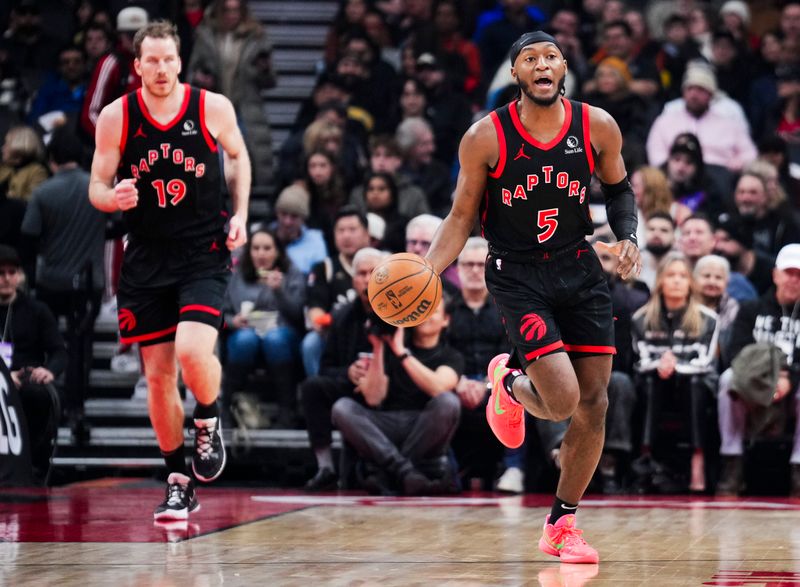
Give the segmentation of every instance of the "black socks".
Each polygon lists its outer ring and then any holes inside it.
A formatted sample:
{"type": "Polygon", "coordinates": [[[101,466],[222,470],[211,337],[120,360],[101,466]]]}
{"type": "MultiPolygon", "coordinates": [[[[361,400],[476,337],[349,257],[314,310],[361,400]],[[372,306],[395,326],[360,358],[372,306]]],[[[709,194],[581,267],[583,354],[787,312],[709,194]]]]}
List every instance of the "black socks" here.
{"type": "Polygon", "coordinates": [[[188,469],[186,463],[185,449],[183,444],[176,449],[170,452],[161,452],[167,467],[168,473],[179,473],[189,477],[188,469]]]}
{"type": "Polygon", "coordinates": [[[560,498],[556,497],[553,504],[549,520],[549,524],[555,524],[560,517],[571,514],[575,514],[577,510],[578,504],[571,504],[561,500],[560,498]]]}
{"type": "Polygon", "coordinates": [[[207,406],[198,402],[195,407],[193,414],[193,419],[205,419],[214,418],[219,416],[219,408],[216,400],[207,406]]]}
{"type": "Polygon", "coordinates": [[[517,377],[524,375],[521,373],[515,373],[514,371],[510,371],[506,376],[503,381],[504,388],[512,399],[518,403],[520,403],[515,396],[513,392],[513,384],[517,377]]]}

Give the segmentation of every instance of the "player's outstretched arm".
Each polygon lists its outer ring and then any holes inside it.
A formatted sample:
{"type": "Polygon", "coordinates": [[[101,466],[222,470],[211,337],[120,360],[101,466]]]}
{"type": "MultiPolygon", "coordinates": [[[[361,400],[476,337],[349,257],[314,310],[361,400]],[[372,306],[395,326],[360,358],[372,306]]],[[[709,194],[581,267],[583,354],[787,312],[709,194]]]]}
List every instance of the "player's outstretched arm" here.
{"type": "Polygon", "coordinates": [[[120,148],[123,112],[121,98],[104,107],[97,120],[96,131],[96,148],[93,157],[89,190],[89,197],[92,204],[101,211],[111,213],[121,210],[128,210],[138,205],[138,192],[135,186],[135,179],[126,179],[114,185],[121,155],[120,148]]]}
{"type": "Polygon", "coordinates": [[[235,112],[230,100],[220,94],[207,92],[205,102],[205,119],[208,130],[222,148],[224,153],[224,168],[225,178],[232,201],[233,215],[231,219],[227,245],[230,250],[245,244],[247,235],[246,231],[251,183],[251,164],[245,143],[236,121],[235,112]]]}
{"type": "Polygon", "coordinates": [[[488,170],[499,158],[499,149],[495,129],[488,115],[471,126],[462,139],[459,148],[460,169],[455,190],[455,196],[451,210],[436,233],[426,258],[430,261],[437,274],[441,273],[460,253],[474,225],[485,189],[488,170]]]}
{"type": "Polygon", "coordinates": [[[634,196],[625,168],[624,162],[621,154],[622,138],[618,125],[610,115],[602,109],[590,107],[590,129],[593,145],[598,153],[596,173],[601,182],[601,186],[606,202],[608,222],[618,242],[608,249],[620,258],[618,271],[623,279],[638,275],[641,269],[641,263],[636,236],[638,221],[634,196]]]}

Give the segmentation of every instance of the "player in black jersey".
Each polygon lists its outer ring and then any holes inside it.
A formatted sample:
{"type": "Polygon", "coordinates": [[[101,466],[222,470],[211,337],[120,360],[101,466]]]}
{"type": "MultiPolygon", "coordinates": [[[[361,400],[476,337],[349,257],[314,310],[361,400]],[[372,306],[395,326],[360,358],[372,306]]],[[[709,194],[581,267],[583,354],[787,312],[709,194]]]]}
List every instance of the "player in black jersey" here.
{"type": "Polygon", "coordinates": [[[122,341],[140,343],[149,392],[148,403],[150,418],[169,472],[166,500],[154,510],[155,519],[184,519],[199,506],[185,460],[182,404],[177,388],[177,365],[198,403],[194,413],[195,447],[191,464],[196,479],[209,482],[221,474],[226,458],[221,434],[217,401],[222,373],[214,351],[221,319],[221,306],[230,274],[230,251],[245,243],[248,204],[251,176],[250,162],[231,102],[224,96],[177,83],[181,67],[178,36],[173,25],[159,20],[139,30],[134,37],[135,69],[142,79],[142,88],[118,99],[104,108],[98,119],[89,195],[92,205],[105,212],[122,211],[129,230],[118,295],[119,323],[122,341]],[[224,151],[225,178],[231,197],[233,214],[229,217],[223,200],[218,147],[224,151]]]}
{"type": "Polygon", "coordinates": [[[636,210],[621,154],[621,134],[614,120],[603,110],[562,98],[567,65],[556,39],[539,31],[520,36],[511,49],[512,74],[520,87],[520,97],[474,124],[462,139],[459,152],[461,166],[453,206],[436,235],[427,256],[438,273],[449,265],[461,250],[478,217],[491,248],[486,263],[486,282],[501,312],[514,351],[495,357],[488,368],[493,387],[486,414],[493,431],[507,447],[518,447],[524,439],[524,410],[544,419],[559,421],[572,417],[560,451],[562,470],[552,510],[545,523],[539,549],[570,563],[597,563],[598,552],[587,544],[575,526],[575,510],[597,466],[603,448],[607,390],[614,350],[611,299],[600,264],[585,236],[592,233],[587,194],[593,172],[601,180],[607,206],[609,222],[619,241],[610,249],[620,257],[619,271],[623,278],[639,272],[640,260],[636,239],[636,210]]]}

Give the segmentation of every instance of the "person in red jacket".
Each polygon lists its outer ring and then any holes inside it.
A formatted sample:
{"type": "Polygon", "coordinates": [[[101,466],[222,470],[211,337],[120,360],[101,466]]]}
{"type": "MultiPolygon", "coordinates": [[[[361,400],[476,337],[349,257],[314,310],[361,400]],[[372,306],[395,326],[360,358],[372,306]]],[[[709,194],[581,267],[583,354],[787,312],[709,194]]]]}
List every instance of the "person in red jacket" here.
{"type": "Polygon", "coordinates": [[[118,40],[116,49],[108,53],[99,59],[92,73],[90,85],[86,93],[81,114],[81,127],[93,144],[97,119],[102,109],[117,98],[141,87],[141,79],[134,69],[133,34],[148,23],[148,14],[144,9],[136,6],[130,6],[121,10],[117,16],[117,32],[118,40]]]}

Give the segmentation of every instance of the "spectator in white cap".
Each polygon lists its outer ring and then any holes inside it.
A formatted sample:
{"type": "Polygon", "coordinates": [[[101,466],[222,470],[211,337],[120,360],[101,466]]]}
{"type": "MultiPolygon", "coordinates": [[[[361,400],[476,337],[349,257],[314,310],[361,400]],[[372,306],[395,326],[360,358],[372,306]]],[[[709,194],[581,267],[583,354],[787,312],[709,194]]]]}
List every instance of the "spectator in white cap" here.
{"type": "Polygon", "coordinates": [[[133,38],[137,30],[148,24],[148,14],[143,8],[136,6],[129,6],[119,11],[116,19],[117,45],[114,50],[99,59],[92,73],[90,84],[86,92],[81,117],[81,127],[92,143],[94,139],[96,122],[101,110],[117,98],[141,87],[141,78],[135,73],[134,62],[135,57],[133,38]]]}
{"type": "Polygon", "coordinates": [[[682,84],[682,97],[667,103],[663,111],[654,122],[647,140],[647,153],[650,165],[661,166],[668,158],[670,147],[678,135],[689,132],[697,136],[701,144],[705,163],[727,169],[735,174],[757,157],[757,150],[750,136],[748,124],[741,107],[734,101],[718,92],[717,80],[710,66],[702,62],[689,62],[682,84]]]}
{"type": "MultiPolygon", "coordinates": [[[[717,495],[738,495],[744,488],[743,461],[745,436],[749,431],[749,437],[757,436],[771,426],[779,425],[781,432],[791,433],[790,429],[784,430],[787,421],[796,420],[800,410],[797,391],[800,380],[800,309],[800,244],[794,243],[784,246],[778,253],[772,275],[775,287],[756,300],[742,304],[733,325],[729,353],[733,358],[732,367],[721,376],[718,400],[719,423],[721,438],[720,452],[723,458],[723,472],[717,488],[717,495]],[[775,349],[779,352],[773,360],[775,349]],[[764,343],[758,347],[752,343],[764,343]]],[[[800,427],[795,427],[793,447],[790,458],[791,476],[791,497],[800,497],[800,427]]]]}
{"type": "Polygon", "coordinates": [[[759,38],[755,36],[751,36],[749,29],[751,18],[750,8],[747,3],[742,0],[727,0],[720,8],[719,13],[722,28],[730,32],[741,46],[756,49],[758,45],[759,38]]]}

